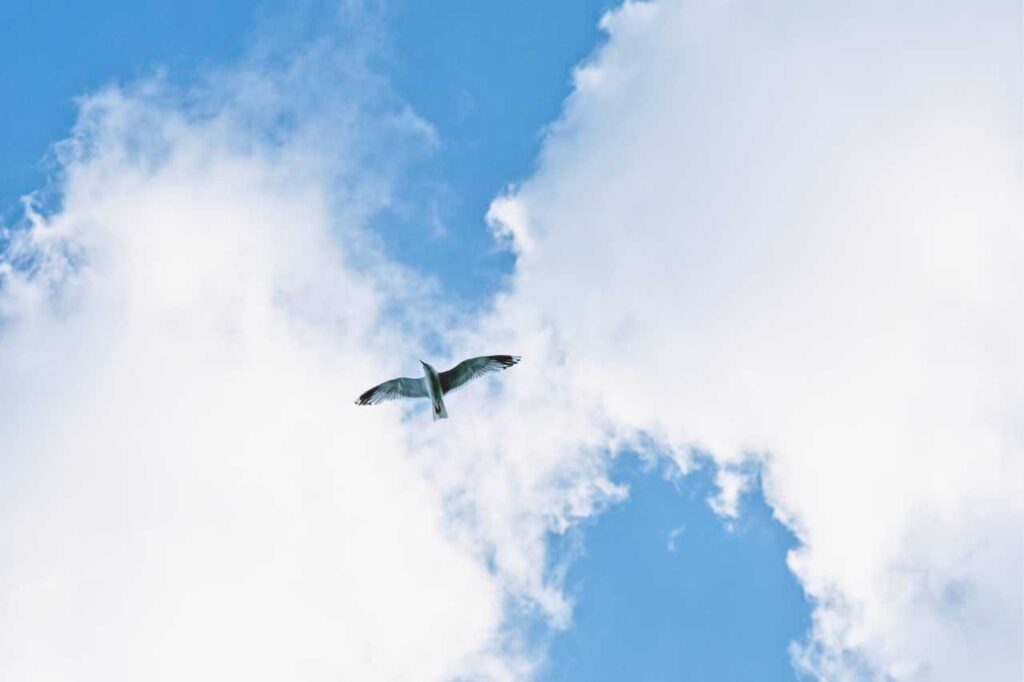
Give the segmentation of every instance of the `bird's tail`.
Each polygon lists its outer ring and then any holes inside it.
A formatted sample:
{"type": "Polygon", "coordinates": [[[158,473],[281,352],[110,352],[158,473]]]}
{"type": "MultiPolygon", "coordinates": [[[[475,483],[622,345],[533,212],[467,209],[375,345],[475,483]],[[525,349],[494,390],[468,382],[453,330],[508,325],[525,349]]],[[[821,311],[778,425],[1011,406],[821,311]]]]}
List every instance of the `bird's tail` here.
{"type": "Polygon", "coordinates": [[[433,403],[433,420],[436,421],[440,419],[444,419],[448,418],[448,414],[443,400],[439,400],[433,403]]]}

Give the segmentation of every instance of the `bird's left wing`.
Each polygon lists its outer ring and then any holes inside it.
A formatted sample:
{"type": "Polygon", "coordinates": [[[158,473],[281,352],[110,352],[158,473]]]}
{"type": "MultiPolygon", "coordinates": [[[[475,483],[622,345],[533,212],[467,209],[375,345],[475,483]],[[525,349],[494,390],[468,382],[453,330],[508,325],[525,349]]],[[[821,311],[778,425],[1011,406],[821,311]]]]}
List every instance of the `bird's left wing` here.
{"type": "Polygon", "coordinates": [[[440,381],[443,393],[447,393],[460,387],[472,380],[487,373],[506,369],[516,364],[521,360],[520,356],[502,355],[475,357],[461,362],[451,369],[439,374],[440,381]]]}
{"type": "Polygon", "coordinates": [[[428,397],[428,392],[423,378],[410,378],[402,377],[385,382],[366,391],[355,401],[357,405],[371,405],[402,398],[417,398],[428,397]]]}

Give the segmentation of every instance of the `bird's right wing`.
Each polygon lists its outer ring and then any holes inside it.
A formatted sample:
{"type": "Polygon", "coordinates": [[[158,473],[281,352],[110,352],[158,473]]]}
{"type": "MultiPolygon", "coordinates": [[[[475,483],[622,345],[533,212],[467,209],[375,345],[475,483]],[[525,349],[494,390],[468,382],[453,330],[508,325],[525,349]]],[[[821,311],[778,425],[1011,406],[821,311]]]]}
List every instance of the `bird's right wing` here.
{"type": "Polygon", "coordinates": [[[429,396],[424,380],[420,378],[408,378],[402,377],[385,382],[366,391],[355,401],[357,405],[372,405],[391,400],[403,398],[421,398],[429,396]]]}
{"type": "Polygon", "coordinates": [[[520,362],[520,356],[502,355],[494,355],[472,358],[461,362],[452,368],[439,374],[442,390],[445,394],[462,386],[474,379],[487,373],[506,369],[520,362]]]}

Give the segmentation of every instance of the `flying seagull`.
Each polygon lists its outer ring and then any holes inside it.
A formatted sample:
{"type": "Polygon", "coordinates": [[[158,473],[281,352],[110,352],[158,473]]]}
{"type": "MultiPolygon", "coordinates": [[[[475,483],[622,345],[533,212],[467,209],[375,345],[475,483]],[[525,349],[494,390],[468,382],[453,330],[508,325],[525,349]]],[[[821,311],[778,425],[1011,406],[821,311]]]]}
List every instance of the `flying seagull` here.
{"type": "Polygon", "coordinates": [[[402,398],[428,398],[432,401],[434,421],[448,417],[443,396],[461,387],[472,380],[487,373],[506,369],[516,364],[521,360],[520,356],[502,355],[493,355],[472,358],[463,361],[447,371],[439,373],[430,365],[420,360],[425,376],[421,378],[402,377],[387,381],[366,391],[354,402],[358,405],[372,405],[391,400],[402,398]]]}

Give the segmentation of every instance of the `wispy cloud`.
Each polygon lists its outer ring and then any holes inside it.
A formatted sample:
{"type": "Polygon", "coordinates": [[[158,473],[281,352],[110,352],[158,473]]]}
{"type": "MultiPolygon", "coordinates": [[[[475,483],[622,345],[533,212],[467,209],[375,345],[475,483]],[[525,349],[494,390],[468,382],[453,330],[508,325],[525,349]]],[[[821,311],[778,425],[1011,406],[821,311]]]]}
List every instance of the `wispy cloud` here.
{"type": "Polygon", "coordinates": [[[408,461],[399,411],[358,411],[351,402],[358,389],[398,370],[419,344],[387,307],[428,298],[416,276],[382,260],[361,224],[388,200],[404,156],[431,142],[429,129],[332,49],[315,47],[279,61],[254,61],[184,91],[157,79],[127,87],[112,87],[82,99],[74,136],[59,147],[58,205],[27,214],[2,262],[0,350],[0,494],[5,502],[0,524],[0,677],[6,680],[75,679],[447,679],[460,675],[503,680],[519,665],[501,633],[506,593],[472,543],[453,537],[441,492],[408,461]]]}
{"type": "Polygon", "coordinates": [[[674,553],[678,551],[678,542],[680,537],[686,532],[686,526],[679,526],[669,531],[667,535],[667,540],[666,547],[668,551],[674,553]]]}

